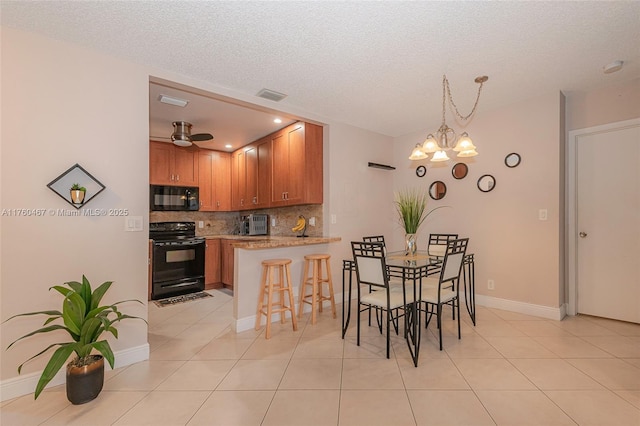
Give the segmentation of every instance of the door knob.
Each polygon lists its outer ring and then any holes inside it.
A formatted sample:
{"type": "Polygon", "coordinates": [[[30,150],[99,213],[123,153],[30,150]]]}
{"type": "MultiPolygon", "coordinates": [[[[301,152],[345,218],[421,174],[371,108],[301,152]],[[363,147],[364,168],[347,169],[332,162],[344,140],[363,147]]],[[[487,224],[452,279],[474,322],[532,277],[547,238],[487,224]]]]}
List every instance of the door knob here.
{"type": "Polygon", "coordinates": [[[588,234],[584,232],[580,232],[579,235],[581,238],[585,238],[587,235],[588,234]]]}

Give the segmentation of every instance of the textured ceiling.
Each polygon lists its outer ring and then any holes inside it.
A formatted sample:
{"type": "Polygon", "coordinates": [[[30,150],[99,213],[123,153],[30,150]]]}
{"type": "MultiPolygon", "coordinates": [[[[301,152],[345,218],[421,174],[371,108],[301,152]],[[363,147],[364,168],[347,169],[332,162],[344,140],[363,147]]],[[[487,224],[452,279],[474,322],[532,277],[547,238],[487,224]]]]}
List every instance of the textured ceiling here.
{"type": "MultiPolygon", "coordinates": [[[[442,74],[447,74],[455,102],[463,114],[469,113],[478,86],[472,80],[479,75],[489,75],[477,113],[552,91],[580,92],[627,81],[640,77],[640,1],[574,2],[462,2],[452,1],[390,2],[311,2],[99,1],[1,2],[1,24],[77,43],[251,96],[266,87],[289,95],[272,108],[305,111],[394,137],[440,124],[442,74]],[[602,66],[616,59],[625,60],[625,67],[617,73],[603,74],[602,66]]],[[[193,132],[217,132],[203,122],[193,132]]]]}

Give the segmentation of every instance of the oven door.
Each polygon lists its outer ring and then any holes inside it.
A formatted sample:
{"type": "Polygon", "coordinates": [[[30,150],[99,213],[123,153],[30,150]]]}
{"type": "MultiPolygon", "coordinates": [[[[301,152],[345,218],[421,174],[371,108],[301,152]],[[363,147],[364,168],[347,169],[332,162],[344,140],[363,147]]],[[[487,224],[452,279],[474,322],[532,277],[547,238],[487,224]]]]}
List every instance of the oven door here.
{"type": "Polygon", "coordinates": [[[197,238],[177,241],[154,242],[153,247],[152,292],[152,299],[156,299],[204,290],[205,239],[197,238]]]}

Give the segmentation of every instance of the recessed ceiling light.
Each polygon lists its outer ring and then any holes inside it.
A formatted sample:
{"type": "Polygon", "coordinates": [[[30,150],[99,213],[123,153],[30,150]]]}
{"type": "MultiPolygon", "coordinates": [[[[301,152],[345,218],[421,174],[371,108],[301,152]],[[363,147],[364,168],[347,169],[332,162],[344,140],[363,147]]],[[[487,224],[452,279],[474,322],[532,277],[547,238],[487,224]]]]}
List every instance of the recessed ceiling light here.
{"type": "Polygon", "coordinates": [[[188,103],[188,101],[182,99],[176,98],[161,94],[158,99],[159,101],[163,103],[181,107],[185,107],[188,103]]]}
{"type": "Polygon", "coordinates": [[[616,60],[608,64],[603,67],[603,72],[606,74],[612,73],[618,71],[622,68],[624,62],[620,60],[616,60]]]}
{"type": "Polygon", "coordinates": [[[282,123],[282,120],[278,118],[274,119],[274,121],[273,119],[274,123],[278,124],[282,123]]]}
{"type": "Polygon", "coordinates": [[[225,148],[232,148],[232,145],[231,144],[227,144],[226,143],[225,148]]]}

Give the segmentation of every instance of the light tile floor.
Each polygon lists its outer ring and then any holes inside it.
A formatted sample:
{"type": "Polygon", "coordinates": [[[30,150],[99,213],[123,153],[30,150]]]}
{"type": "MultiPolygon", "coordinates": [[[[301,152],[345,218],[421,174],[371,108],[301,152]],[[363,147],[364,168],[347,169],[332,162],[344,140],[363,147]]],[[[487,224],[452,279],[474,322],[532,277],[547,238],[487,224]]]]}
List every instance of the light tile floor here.
{"type": "Polygon", "coordinates": [[[447,316],[444,325],[444,351],[439,351],[433,323],[423,336],[419,367],[413,367],[403,338],[393,335],[391,360],[385,358],[385,340],[375,329],[363,323],[362,344],[356,347],[355,325],[351,326],[345,340],[340,339],[340,319],[333,320],[328,310],[320,315],[317,325],[311,326],[308,314],[301,319],[298,331],[293,333],[290,321],[283,325],[275,322],[270,340],[264,339],[263,331],[231,332],[232,298],[224,292],[214,291],[215,297],[165,308],[149,307],[151,360],[108,372],[104,389],[96,400],[76,407],[67,402],[62,385],[45,391],[35,403],[31,394],[1,404],[1,425],[225,425],[383,425],[387,426],[414,425],[640,425],[640,325],[582,316],[553,321],[500,310],[478,307],[478,324],[474,327],[465,312],[463,316],[462,339],[457,340],[455,322],[447,316]]]}

